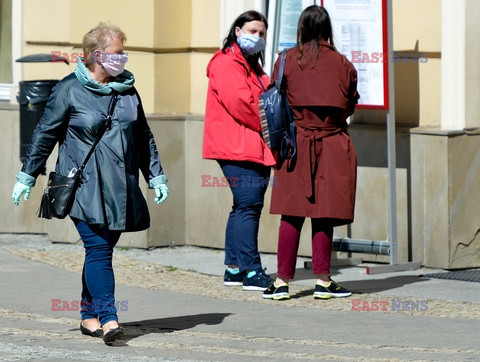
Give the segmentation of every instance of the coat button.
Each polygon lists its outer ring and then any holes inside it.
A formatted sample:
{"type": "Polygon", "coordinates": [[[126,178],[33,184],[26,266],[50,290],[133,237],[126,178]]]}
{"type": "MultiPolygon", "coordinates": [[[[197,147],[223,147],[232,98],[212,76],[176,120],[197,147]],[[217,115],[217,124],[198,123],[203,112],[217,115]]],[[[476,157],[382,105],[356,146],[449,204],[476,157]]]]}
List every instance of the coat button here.
{"type": "Polygon", "coordinates": [[[112,125],[117,126],[119,125],[119,121],[117,120],[113,120],[112,123],[112,125]]]}
{"type": "Polygon", "coordinates": [[[124,167],[124,163],[120,161],[119,160],[118,165],[121,169],[122,168],[124,167]]]}

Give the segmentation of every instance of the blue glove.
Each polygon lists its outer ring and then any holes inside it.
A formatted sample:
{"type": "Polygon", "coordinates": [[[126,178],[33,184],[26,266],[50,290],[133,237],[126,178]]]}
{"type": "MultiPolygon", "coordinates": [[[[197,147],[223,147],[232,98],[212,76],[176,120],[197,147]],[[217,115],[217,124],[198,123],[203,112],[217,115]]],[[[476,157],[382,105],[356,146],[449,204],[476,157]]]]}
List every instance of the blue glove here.
{"type": "Polygon", "coordinates": [[[166,184],[160,184],[154,187],[154,188],[156,195],[155,199],[154,200],[157,204],[161,204],[162,203],[167,199],[169,194],[169,190],[166,184]]]}
{"type": "Polygon", "coordinates": [[[30,195],[31,189],[31,187],[24,184],[18,181],[17,181],[15,185],[14,186],[12,196],[13,203],[18,206],[21,197],[24,193],[24,200],[27,201],[30,195]]]}

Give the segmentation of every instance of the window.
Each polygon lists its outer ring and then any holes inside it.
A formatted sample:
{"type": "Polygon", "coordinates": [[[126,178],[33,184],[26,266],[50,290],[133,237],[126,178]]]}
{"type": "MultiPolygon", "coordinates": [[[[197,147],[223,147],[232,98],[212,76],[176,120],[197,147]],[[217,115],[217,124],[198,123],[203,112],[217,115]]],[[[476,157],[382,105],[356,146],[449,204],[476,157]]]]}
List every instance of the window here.
{"type": "Polygon", "coordinates": [[[266,54],[266,64],[264,69],[267,74],[271,74],[278,53],[284,49],[292,47],[296,45],[296,35],[298,19],[303,9],[311,5],[321,5],[320,0],[280,0],[278,1],[272,1],[268,3],[268,15],[269,29],[267,35],[267,42],[268,48],[266,54]]]}
{"type": "Polygon", "coordinates": [[[0,3],[0,100],[10,100],[10,91],[13,83],[12,64],[12,0],[1,0],[0,3]]]}

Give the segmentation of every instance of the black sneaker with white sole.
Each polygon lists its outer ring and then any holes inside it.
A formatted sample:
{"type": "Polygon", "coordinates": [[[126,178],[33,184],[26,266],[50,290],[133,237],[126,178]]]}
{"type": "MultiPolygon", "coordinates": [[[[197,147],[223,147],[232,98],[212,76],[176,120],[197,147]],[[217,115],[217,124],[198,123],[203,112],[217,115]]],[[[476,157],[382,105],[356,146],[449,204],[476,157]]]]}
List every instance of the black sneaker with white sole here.
{"type": "Polygon", "coordinates": [[[227,269],[224,274],[224,285],[227,286],[242,286],[243,284],[243,280],[246,274],[245,272],[232,273],[227,269]]]}
{"type": "Polygon", "coordinates": [[[330,280],[330,284],[326,287],[319,284],[315,284],[315,290],[313,296],[316,299],[323,299],[338,298],[347,297],[353,294],[348,290],[342,287],[337,284],[332,280],[330,280]]]}
{"type": "Polygon", "coordinates": [[[281,300],[286,300],[290,299],[289,289],[288,284],[284,284],[278,287],[275,286],[275,283],[271,283],[269,287],[263,292],[262,296],[264,299],[281,300]]]}
{"type": "Polygon", "coordinates": [[[250,277],[248,277],[249,272],[243,279],[243,290],[248,291],[263,291],[267,289],[269,285],[273,282],[269,275],[265,274],[265,269],[261,270],[256,270],[254,274],[250,277]]]}

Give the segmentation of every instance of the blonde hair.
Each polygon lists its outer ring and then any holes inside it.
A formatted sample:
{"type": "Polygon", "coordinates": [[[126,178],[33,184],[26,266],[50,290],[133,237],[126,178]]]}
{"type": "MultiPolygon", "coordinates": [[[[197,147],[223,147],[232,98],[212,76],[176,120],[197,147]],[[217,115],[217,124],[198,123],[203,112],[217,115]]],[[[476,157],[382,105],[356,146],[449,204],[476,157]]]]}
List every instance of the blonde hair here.
{"type": "Polygon", "coordinates": [[[104,51],[108,46],[113,38],[119,38],[123,44],[126,40],[126,36],[124,32],[118,27],[114,25],[104,22],[100,22],[96,27],[92,29],[84,35],[82,43],[83,50],[85,58],[84,60],[87,67],[90,67],[93,63],[92,59],[93,51],[97,49],[104,51]]]}

